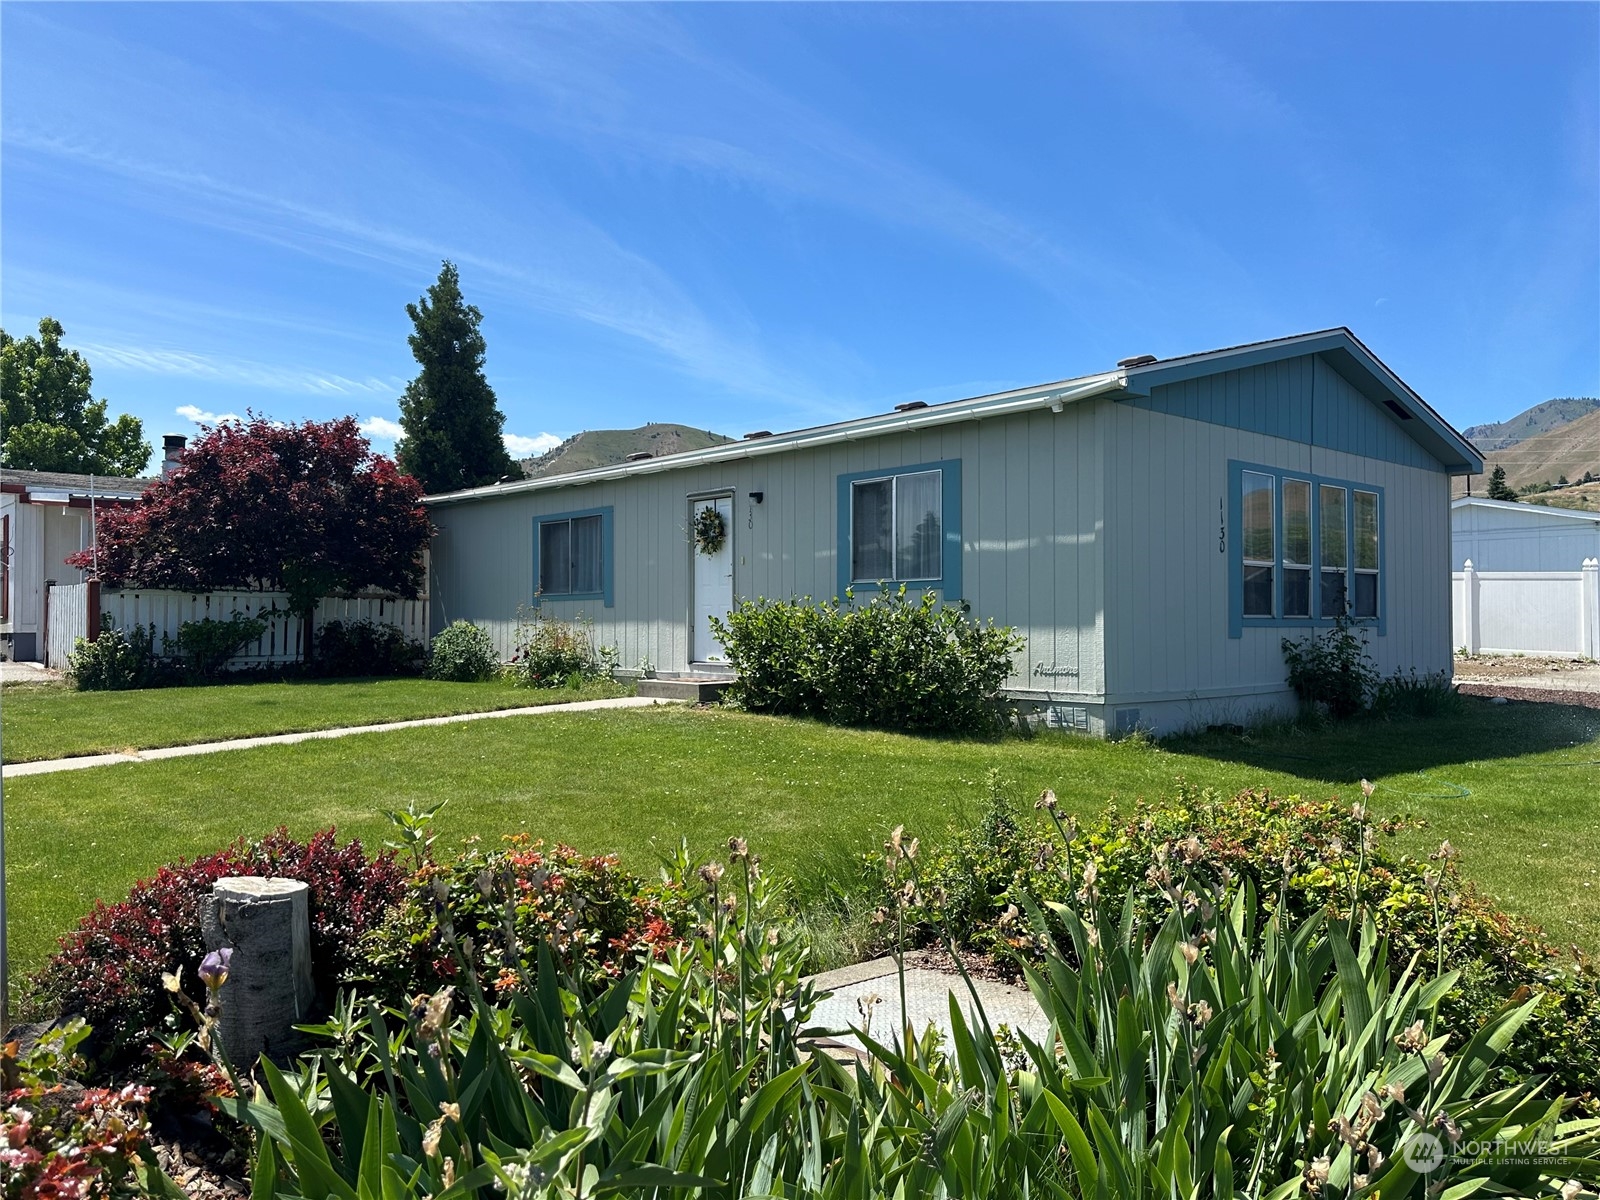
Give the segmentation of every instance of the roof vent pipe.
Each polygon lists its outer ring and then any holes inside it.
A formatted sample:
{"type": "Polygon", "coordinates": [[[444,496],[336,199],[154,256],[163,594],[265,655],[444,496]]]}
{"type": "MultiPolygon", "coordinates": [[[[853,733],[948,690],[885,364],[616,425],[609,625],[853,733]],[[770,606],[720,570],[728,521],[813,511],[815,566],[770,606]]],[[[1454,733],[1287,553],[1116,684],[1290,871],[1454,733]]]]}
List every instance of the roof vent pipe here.
{"type": "Polygon", "coordinates": [[[162,477],[169,476],[180,464],[181,456],[186,446],[187,440],[185,435],[168,434],[163,436],[163,458],[161,472],[162,477]]]}

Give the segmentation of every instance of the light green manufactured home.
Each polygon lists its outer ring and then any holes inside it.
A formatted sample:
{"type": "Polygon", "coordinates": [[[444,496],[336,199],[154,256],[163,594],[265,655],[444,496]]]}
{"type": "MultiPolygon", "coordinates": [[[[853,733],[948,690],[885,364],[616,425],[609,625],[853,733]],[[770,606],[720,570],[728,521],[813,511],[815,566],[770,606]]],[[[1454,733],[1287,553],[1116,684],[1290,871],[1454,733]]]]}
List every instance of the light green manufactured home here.
{"type": "Polygon", "coordinates": [[[1450,476],[1483,470],[1476,450],[1345,329],[1340,328],[1177,358],[1124,360],[1112,371],[973,399],[925,406],[551,478],[524,481],[431,497],[433,626],[464,618],[487,627],[509,655],[519,611],[537,599],[547,614],[592,619],[597,641],[617,647],[622,666],[679,675],[726,670],[708,621],[745,597],[829,597],[903,583],[968,602],[974,615],[1014,626],[1027,639],[1007,688],[1046,724],[1101,734],[1144,728],[1162,733],[1292,711],[1280,642],[1351,612],[1362,621],[1381,672],[1450,670],[1450,476]],[[694,541],[694,522],[709,507],[727,533],[713,554],[694,541]]]}

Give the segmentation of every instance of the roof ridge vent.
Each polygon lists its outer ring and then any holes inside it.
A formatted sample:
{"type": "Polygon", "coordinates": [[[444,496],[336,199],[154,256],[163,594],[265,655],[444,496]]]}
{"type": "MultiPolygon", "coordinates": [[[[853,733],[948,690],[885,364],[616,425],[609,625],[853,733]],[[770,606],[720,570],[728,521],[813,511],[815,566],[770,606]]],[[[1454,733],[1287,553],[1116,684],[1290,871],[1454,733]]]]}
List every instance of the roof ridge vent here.
{"type": "Polygon", "coordinates": [[[1159,362],[1157,356],[1149,354],[1143,354],[1118,360],[1116,365],[1120,368],[1128,368],[1139,367],[1159,362]]]}
{"type": "Polygon", "coordinates": [[[902,413],[923,409],[930,407],[926,401],[916,400],[895,405],[894,411],[902,413]]]}

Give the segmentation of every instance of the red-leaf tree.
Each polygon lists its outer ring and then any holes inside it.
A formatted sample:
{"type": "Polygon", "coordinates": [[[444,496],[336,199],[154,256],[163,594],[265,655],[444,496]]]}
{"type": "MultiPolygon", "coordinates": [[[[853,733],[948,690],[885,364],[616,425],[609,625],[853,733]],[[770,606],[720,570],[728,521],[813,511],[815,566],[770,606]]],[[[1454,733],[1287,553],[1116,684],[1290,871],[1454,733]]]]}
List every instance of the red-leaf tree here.
{"type": "MultiPolygon", "coordinates": [[[[245,421],[229,421],[209,430],[185,452],[174,472],[149,486],[135,506],[103,512],[97,523],[98,577],[108,585],[206,591],[227,587],[287,591],[290,609],[302,617],[309,635],[311,617],[321,596],[370,588],[414,598],[423,580],[422,555],[431,533],[420,484],[385,457],[374,454],[353,417],[283,426],[253,414],[245,421]]],[[[87,570],[96,566],[96,553],[85,550],[67,561],[87,570]]]]}

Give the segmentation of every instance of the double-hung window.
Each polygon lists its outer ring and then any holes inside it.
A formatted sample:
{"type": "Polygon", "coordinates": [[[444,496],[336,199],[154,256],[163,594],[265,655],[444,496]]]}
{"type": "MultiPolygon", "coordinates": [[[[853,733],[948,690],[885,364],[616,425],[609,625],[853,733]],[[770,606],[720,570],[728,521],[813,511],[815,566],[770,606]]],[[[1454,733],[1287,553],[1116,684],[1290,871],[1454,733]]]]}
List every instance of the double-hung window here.
{"type": "Polygon", "coordinates": [[[1235,637],[1245,624],[1319,624],[1346,615],[1361,620],[1382,620],[1381,541],[1382,493],[1376,488],[1272,468],[1234,464],[1231,472],[1234,501],[1233,602],[1229,625],[1235,637]]]}
{"type": "Polygon", "coordinates": [[[560,514],[538,518],[536,528],[536,584],[541,598],[603,598],[610,604],[609,522],[610,509],[560,514]]]}
{"type": "Polygon", "coordinates": [[[950,598],[961,596],[961,461],[950,460],[861,472],[838,476],[838,584],[841,591],[904,583],[936,588],[950,598]]]}

